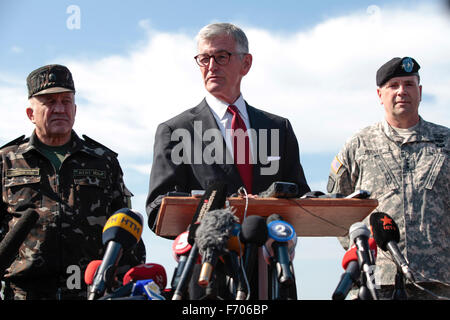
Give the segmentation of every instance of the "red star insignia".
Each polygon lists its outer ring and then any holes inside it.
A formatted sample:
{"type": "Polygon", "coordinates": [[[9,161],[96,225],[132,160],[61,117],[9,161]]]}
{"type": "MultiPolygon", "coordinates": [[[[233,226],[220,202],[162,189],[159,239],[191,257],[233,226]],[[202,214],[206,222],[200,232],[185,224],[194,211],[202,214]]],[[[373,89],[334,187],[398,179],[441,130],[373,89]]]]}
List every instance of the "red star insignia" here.
{"type": "Polygon", "coordinates": [[[391,225],[392,223],[392,219],[391,219],[386,216],[382,219],[380,220],[383,221],[383,227],[387,225],[391,225]]]}

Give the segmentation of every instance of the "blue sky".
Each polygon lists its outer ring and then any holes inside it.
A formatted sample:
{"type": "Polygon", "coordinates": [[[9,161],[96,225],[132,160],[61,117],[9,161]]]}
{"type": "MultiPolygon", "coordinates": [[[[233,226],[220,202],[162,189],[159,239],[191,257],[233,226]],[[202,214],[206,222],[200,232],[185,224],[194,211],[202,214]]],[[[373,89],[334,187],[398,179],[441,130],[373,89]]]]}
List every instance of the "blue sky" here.
{"type": "MultiPolygon", "coordinates": [[[[195,54],[195,36],[199,29],[210,22],[223,21],[237,23],[247,34],[254,59],[252,69],[243,81],[242,92],[246,100],[252,105],[289,118],[299,141],[302,163],[311,189],[324,191],[331,160],[348,138],[359,129],[382,119],[383,112],[375,93],[375,72],[380,65],[395,56],[413,56],[422,65],[421,74],[424,94],[420,109],[422,116],[427,120],[448,126],[450,122],[449,105],[450,69],[450,14],[441,1],[227,1],[220,5],[218,1],[19,1],[0,1],[0,107],[2,118],[0,129],[0,145],[33,129],[24,112],[27,104],[25,78],[33,69],[48,63],[63,63],[72,70],[77,90],[76,101],[78,106],[75,130],[80,134],[86,134],[117,151],[125,174],[125,182],[134,194],[133,207],[145,215],[144,205],[151,165],[153,140],[157,124],[197,104],[204,95],[201,79],[193,58],[195,54]],[[69,29],[66,22],[72,16],[67,10],[73,4],[80,9],[80,29],[69,29]]],[[[300,299],[330,299],[342,271],[340,264],[344,252],[335,238],[300,238],[296,250],[295,266],[300,299]]],[[[170,252],[171,242],[154,236],[149,230],[145,230],[143,238],[147,248],[147,261],[164,264],[170,279],[175,263],[170,252]]]]}

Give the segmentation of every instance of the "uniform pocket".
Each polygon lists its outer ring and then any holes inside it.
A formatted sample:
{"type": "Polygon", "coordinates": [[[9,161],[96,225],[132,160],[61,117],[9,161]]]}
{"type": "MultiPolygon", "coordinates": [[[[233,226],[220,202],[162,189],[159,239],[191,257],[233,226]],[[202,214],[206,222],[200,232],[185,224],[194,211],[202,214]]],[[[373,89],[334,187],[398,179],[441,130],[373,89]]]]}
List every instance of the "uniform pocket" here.
{"type": "Polygon", "coordinates": [[[23,202],[32,202],[40,206],[42,201],[42,197],[41,195],[39,186],[41,181],[41,176],[34,175],[30,176],[22,175],[20,176],[16,176],[6,177],[4,186],[6,193],[6,197],[9,205],[15,206],[23,202]]]}
{"type": "Polygon", "coordinates": [[[383,152],[385,153],[379,154],[380,153],[373,154],[373,160],[381,173],[384,176],[386,185],[392,190],[394,190],[399,189],[400,185],[397,179],[392,171],[392,167],[396,168],[395,167],[392,154],[388,152],[383,152]]]}
{"type": "Polygon", "coordinates": [[[434,184],[441,169],[446,158],[446,154],[442,153],[435,153],[437,154],[432,154],[428,156],[434,158],[434,160],[431,165],[431,168],[427,177],[426,178],[425,183],[424,185],[425,189],[431,190],[432,189],[434,184]]]}
{"type": "Polygon", "coordinates": [[[88,177],[74,178],[73,197],[70,198],[69,204],[75,209],[75,211],[87,217],[90,216],[105,216],[109,214],[112,198],[110,187],[106,182],[106,180],[95,177],[88,177]]]}

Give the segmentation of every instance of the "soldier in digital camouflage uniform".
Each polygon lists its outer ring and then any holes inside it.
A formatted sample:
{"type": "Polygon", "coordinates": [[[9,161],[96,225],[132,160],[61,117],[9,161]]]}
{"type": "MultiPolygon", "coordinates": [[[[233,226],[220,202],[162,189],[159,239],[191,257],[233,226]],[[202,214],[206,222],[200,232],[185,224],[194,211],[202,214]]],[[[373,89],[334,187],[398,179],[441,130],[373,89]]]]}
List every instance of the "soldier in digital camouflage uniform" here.
{"type": "MultiPolygon", "coordinates": [[[[129,206],[131,194],[124,185],[122,171],[117,158],[117,154],[86,136],[82,139],[72,130],[76,111],[74,99],[75,89],[71,73],[66,67],[59,65],[47,65],[31,72],[27,79],[30,106],[26,110],[28,117],[36,126],[30,138],[21,137],[0,148],[1,161],[0,166],[2,195],[0,205],[0,240],[15,225],[24,210],[31,207],[39,213],[39,219],[22,244],[16,258],[5,272],[3,279],[5,283],[4,294],[6,299],[86,299],[86,286],[83,280],[84,271],[89,261],[103,258],[102,229],[108,217],[117,210],[129,206]]],[[[130,253],[126,253],[119,264],[123,273],[133,266],[145,262],[145,248],[141,240],[138,246],[130,253]]]]}
{"type": "MultiPolygon", "coordinates": [[[[414,59],[407,57],[391,59],[379,69],[376,77],[380,101],[385,110],[385,120],[363,129],[347,141],[345,145],[332,162],[327,189],[331,193],[349,194],[356,190],[369,190],[372,198],[378,199],[379,204],[375,211],[385,212],[391,216],[400,228],[400,240],[399,247],[408,261],[416,280],[438,295],[450,297],[450,291],[448,285],[450,281],[450,213],[449,209],[450,197],[450,174],[448,160],[450,145],[448,127],[427,122],[418,115],[418,107],[421,99],[422,89],[418,72],[420,66],[414,59]]],[[[379,293],[382,298],[391,299],[397,267],[390,259],[390,254],[378,249],[375,273],[376,284],[381,286],[379,293]]],[[[407,283],[407,294],[409,299],[430,299],[434,297],[407,283]]],[[[339,239],[344,247],[348,248],[348,238],[339,239]]],[[[369,225],[369,216],[364,221],[369,225]]]]}

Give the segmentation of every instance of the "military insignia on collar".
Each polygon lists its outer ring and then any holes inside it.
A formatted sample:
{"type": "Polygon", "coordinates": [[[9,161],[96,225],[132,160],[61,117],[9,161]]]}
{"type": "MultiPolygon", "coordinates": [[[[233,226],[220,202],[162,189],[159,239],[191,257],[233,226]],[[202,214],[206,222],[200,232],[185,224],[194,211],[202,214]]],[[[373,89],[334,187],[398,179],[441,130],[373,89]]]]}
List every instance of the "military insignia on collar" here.
{"type": "Polygon", "coordinates": [[[406,71],[404,72],[408,72],[408,73],[412,71],[414,66],[414,63],[411,58],[407,57],[408,58],[403,59],[402,64],[402,68],[406,71]]]}

